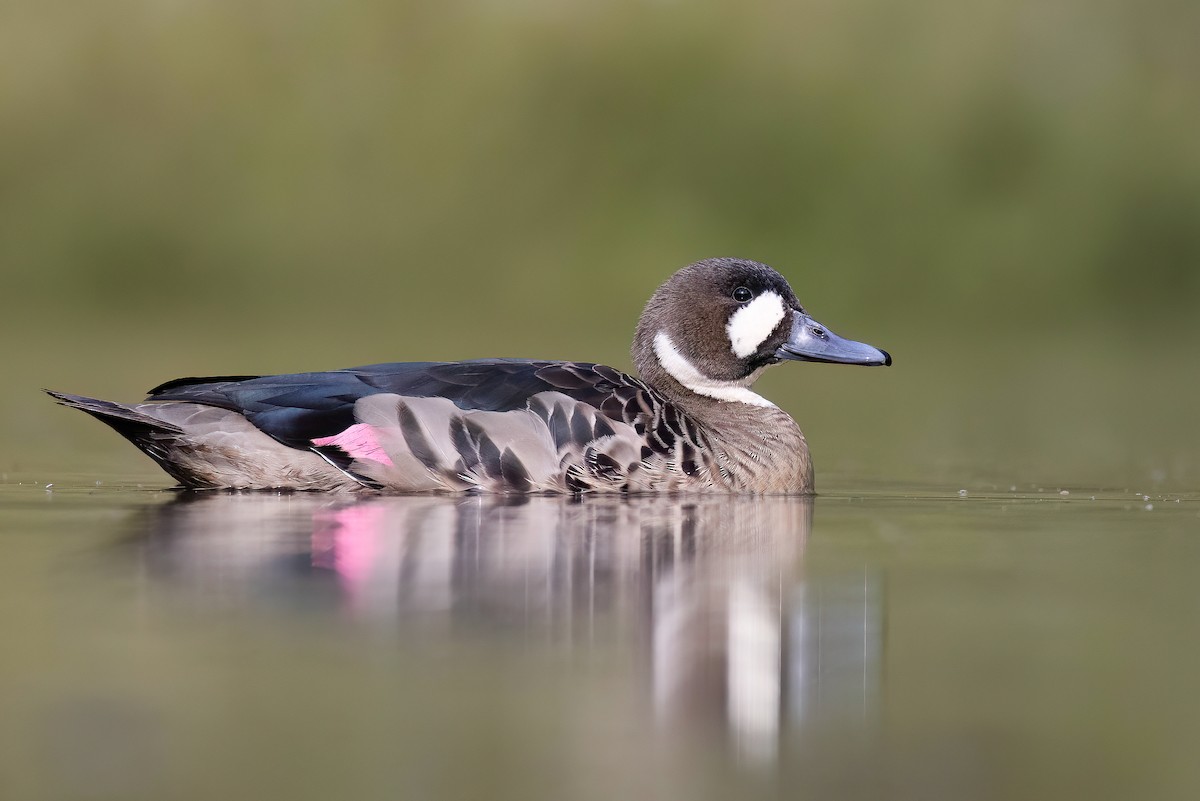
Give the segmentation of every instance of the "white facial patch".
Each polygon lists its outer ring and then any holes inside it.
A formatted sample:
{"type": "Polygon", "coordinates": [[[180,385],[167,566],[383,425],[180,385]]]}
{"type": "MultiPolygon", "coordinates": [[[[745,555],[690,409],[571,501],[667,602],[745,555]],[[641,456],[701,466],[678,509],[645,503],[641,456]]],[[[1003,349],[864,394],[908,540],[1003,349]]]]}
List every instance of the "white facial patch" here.
{"type": "Polygon", "coordinates": [[[724,401],[740,402],[757,406],[772,407],[773,403],[748,388],[762,371],[757,371],[741,381],[723,381],[707,377],[685,356],[680,352],[666,332],[660,330],[654,338],[654,349],[659,362],[665,370],[683,386],[698,394],[724,401]]]}
{"type": "Polygon", "coordinates": [[[768,291],[762,294],[732,314],[727,325],[727,332],[730,340],[732,351],[737,358],[745,358],[756,352],[784,318],[786,306],[778,293],[768,291]]]}

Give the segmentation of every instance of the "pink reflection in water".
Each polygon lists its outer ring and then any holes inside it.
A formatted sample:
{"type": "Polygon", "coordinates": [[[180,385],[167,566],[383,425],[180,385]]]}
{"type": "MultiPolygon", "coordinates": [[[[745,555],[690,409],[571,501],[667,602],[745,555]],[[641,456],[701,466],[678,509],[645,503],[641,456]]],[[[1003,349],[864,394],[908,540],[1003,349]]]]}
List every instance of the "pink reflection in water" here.
{"type": "Polygon", "coordinates": [[[322,510],[315,513],[312,539],[312,563],[314,567],[331,570],[337,574],[350,603],[356,607],[380,549],[380,534],[386,510],[381,506],[370,504],[358,504],[336,510],[322,510]]]}

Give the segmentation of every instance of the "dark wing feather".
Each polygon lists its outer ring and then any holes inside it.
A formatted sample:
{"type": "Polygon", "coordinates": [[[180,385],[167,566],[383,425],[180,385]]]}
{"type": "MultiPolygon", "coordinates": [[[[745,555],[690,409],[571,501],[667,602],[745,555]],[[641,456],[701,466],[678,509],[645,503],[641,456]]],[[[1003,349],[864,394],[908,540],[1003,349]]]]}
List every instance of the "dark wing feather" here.
{"type": "MultiPolygon", "coordinates": [[[[344,370],[247,378],[223,377],[211,379],[189,378],[168,382],[151,391],[149,401],[191,401],[241,412],[257,427],[283,443],[302,448],[310,447],[311,440],[335,434],[354,424],[353,407],[358,398],[383,392],[409,397],[445,397],[464,410],[506,411],[525,408],[531,395],[553,390],[592,406],[616,421],[654,425],[650,418],[671,406],[666,400],[637,379],[607,366],[583,363],[498,359],[458,362],[421,362],[378,364],[344,370]]],[[[500,472],[500,454],[493,442],[480,445],[480,457],[490,472],[500,472]]],[[[557,440],[570,430],[577,438],[583,434],[583,421],[555,419],[551,425],[557,440]]],[[[608,433],[608,426],[597,426],[596,435],[608,433]]]]}
{"type": "Polygon", "coordinates": [[[170,390],[188,386],[240,382],[262,377],[255,375],[239,375],[234,376],[187,377],[175,379],[165,382],[150,390],[147,395],[153,395],[170,390]]]}

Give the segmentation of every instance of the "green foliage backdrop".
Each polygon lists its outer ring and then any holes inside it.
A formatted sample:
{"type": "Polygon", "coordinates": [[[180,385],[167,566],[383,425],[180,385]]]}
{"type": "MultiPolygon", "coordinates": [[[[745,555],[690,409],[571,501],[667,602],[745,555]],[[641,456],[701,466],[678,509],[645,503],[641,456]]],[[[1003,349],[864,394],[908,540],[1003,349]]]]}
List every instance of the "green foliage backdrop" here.
{"type": "Polygon", "coordinates": [[[764,381],[764,390],[796,414],[812,440],[820,470],[838,486],[870,478],[982,483],[1194,484],[1200,280],[1200,5],[1172,0],[983,0],[585,3],[530,0],[422,3],[116,0],[89,3],[19,0],[0,9],[0,301],[7,377],[0,400],[4,468],[49,470],[89,463],[154,478],[154,471],[97,426],[38,397],[40,385],[127,399],[175,374],[292,371],[388,360],[523,355],[628,363],[625,348],[642,301],[672,269],[707,255],[745,255],[781,268],[820,321],[896,353],[890,372],[789,365],[764,381]]]}

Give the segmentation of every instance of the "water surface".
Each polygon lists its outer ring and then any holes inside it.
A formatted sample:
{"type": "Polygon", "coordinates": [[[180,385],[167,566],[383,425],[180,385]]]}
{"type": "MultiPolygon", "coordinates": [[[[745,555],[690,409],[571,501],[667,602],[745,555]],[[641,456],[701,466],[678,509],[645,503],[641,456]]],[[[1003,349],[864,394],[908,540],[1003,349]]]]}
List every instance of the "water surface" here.
{"type": "Polygon", "coordinates": [[[0,797],[9,798],[747,798],[1188,798],[1200,789],[1195,747],[1200,728],[1200,652],[1194,635],[1200,562],[1200,505],[1195,497],[1080,488],[881,487],[809,498],[517,499],[177,493],[76,477],[49,487],[10,475],[0,489],[0,626],[5,642],[0,678],[0,797]]]}

